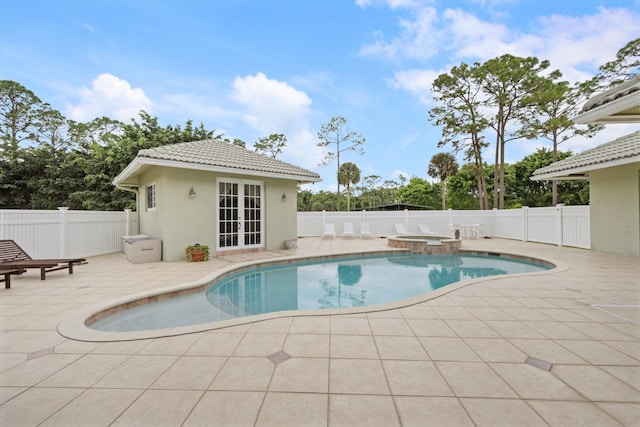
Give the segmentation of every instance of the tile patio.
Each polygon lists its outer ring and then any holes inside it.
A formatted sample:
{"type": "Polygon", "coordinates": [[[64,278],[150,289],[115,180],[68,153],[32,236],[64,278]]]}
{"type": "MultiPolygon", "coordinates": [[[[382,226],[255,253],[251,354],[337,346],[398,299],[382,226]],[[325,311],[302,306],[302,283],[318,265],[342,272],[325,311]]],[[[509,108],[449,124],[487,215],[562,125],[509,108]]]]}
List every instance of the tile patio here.
{"type": "Polygon", "coordinates": [[[220,257],[203,263],[170,262],[132,265],[119,254],[94,257],[69,276],[65,270],[49,274],[44,282],[34,270],[13,279],[11,289],[0,289],[0,426],[125,426],[138,425],[194,426],[201,425],[240,426],[433,426],[595,425],[599,426],[640,425],[640,260],[577,249],[497,239],[463,242],[463,249],[511,252],[558,261],[570,268],[549,274],[489,279],[413,305],[382,311],[356,314],[286,317],[179,336],[119,342],[84,342],[67,339],[57,332],[58,323],[80,310],[114,298],[195,280],[217,269],[243,261],[293,255],[312,256],[324,254],[387,250],[386,240],[300,238],[297,249],[220,257]]]}

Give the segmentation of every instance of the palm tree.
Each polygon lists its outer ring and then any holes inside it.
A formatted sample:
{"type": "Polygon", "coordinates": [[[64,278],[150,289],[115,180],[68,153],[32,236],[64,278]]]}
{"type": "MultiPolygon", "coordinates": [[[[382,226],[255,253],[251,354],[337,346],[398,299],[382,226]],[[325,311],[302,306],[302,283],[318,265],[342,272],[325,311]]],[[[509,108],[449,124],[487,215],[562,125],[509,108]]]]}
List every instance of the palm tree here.
{"type": "Polygon", "coordinates": [[[338,171],[338,183],[346,186],[347,200],[347,211],[351,210],[350,209],[350,199],[351,193],[350,188],[351,184],[357,184],[360,180],[360,175],[361,171],[354,163],[350,162],[346,162],[341,165],[338,171]]]}
{"type": "Polygon", "coordinates": [[[458,173],[459,166],[454,156],[449,153],[437,153],[432,157],[428,167],[428,175],[433,178],[438,178],[440,179],[442,194],[442,209],[446,210],[446,179],[458,173]]]}

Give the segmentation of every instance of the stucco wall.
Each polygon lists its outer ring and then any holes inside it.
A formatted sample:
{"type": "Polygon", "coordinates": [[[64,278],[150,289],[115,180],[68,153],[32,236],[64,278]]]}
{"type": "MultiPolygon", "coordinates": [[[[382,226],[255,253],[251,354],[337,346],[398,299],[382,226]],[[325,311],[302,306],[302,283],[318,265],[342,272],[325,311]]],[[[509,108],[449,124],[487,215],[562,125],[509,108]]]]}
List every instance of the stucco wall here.
{"type": "Polygon", "coordinates": [[[591,242],[591,249],[602,252],[631,256],[640,256],[640,163],[598,170],[590,173],[590,196],[591,216],[590,220],[591,242]]]}
{"type": "Polygon", "coordinates": [[[217,206],[216,202],[217,178],[221,177],[237,180],[262,181],[264,191],[264,242],[266,251],[284,248],[284,240],[297,238],[297,227],[296,214],[297,208],[296,181],[268,178],[264,179],[245,175],[221,175],[210,172],[157,166],[147,169],[140,177],[139,209],[140,215],[140,233],[163,239],[163,261],[175,261],[185,259],[185,248],[195,243],[210,246],[210,256],[216,256],[217,238],[217,206]],[[145,211],[144,186],[152,182],[156,183],[157,209],[153,212],[145,211]],[[188,194],[192,186],[197,195],[193,199],[188,194]],[[287,194],[287,201],[282,200],[282,194],[287,194]]]}

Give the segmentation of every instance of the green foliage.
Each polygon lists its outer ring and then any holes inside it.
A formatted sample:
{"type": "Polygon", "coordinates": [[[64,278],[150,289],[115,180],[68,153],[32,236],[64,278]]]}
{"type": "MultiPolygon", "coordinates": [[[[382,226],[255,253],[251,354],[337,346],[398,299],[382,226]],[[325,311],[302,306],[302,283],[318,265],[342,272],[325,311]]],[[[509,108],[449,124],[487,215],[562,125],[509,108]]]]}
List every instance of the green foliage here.
{"type": "MultiPolygon", "coordinates": [[[[335,159],[337,162],[337,171],[340,171],[340,154],[346,151],[354,151],[360,154],[364,154],[364,150],[361,146],[366,140],[363,136],[349,129],[347,125],[347,120],[343,117],[337,116],[331,118],[329,122],[322,125],[320,130],[317,134],[319,141],[316,145],[326,149],[325,155],[320,164],[325,167],[335,159]],[[335,144],[335,152],[333,148],[326,148],[331,146],[335,144]]],[[[337,209],[340,210],[340,183],[338,180],[337,199],[337,209]]]]}
{"type": "Polygon", "coordinates": [[[350,211],[351,187],[352,184],[357,184],[360,180],[360,175],[361,171],[354,163],[350,162],[346,162],[341,165],[338,171],[337,176],[338,183],[342,185],[346,186],[347,200],[347,210],[350,211]]]}
{"type": "Polygon", "coordinates": [[[438,178],[442,188],[441,193],[442,210],[446,209],[446,179],[458,173],[459,166],[454,156],[448,153],[437,153],[432,157],[428,167],[428,175],[434,178],[438,178]]]}
{"type": "MultiPolygon", "coordinates": [[[[534,181],[530,179],[535,170],[553,163],[553,151],[541,147],[534,153],[508,167],[509,175],[513,178],[510,182],[508,187],[511,198],[510,207],[519,207],[524,206],[535,207],[554,206],[552,198],[552,186],[550,181],[534,181]]],[[[563,203],[569,205],[588,204],[588,182],[583,180],[563,181],[558,184],[558,203],[563,203]]],[[[572,155],[572,152],[557,152],[558,161],[564,159],[572,155]]]]}
{"type": "Polygon", "coordinates": [[[434,208],[438,205],[438,201],[440,197],[441,189],[441,184],[433,184],[422,178],[416,177],[411,177],[407,185],[401,187],[398,191],[398,197],[400,202],[408,204],[423,206],[434,208]]]}
{"type": "Polygon", "coordinates": [[[594,79],[599,87],[611,87],[633,78],[640,73],[640,37],[629,42],[617,52],[615,60],[606,63],[599,68],[599,72],[594,79]]]}
{"type": "Polygon", "coordinates": [[[254,148],[256,152],[275,158],[282,153],[282,149],[286,147],[287,141],[287,137],[283,134],[272,134],[267,137],[260,138],[255,144],[254,142],[254,148]]]}
{"type": "MultiPolygon", "coordinates": [[[[479,205],[481,198],[479,192],[479,188],[477,182],[477,169],[475,164],[468,163],[462,166],[456,175],[448,179],[447,184],[447,198],[449,208],[458,210],[479,209],[479,205]]],[[[493,176],[492,175],[494,170],[492,166],[485,164],[480,170],[488,186],[488,191],[493,191],[491,184],[493,176]]]]}

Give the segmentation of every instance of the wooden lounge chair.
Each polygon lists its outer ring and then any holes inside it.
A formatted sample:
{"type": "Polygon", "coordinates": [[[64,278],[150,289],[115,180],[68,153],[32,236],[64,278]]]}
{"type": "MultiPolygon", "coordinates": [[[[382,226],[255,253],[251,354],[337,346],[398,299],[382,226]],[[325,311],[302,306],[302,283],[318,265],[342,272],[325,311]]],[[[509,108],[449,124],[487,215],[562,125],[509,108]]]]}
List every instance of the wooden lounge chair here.
{"type": "Polygon", "coordinates": [[[65,269],[69,269],[69,274],[73,274],[73,266],[77,264],[87,263],[85,258],[44,259],[32,259],[14,240],[0,240],[0,269],[25,269],[36,268],[40,269],[40,276],[41,280],[45,280],[47,272],[55,271],[65,269]]]}
{"type": "Polygon", "coordinates": [[[13,269],[10,269],[6,268],[6,269],[0,268],[0,282],[5,282],[5,289],[9,289],[11,286],[11,275],[14,274],[21,274],[25,272],[25,271],[26,270],[17,268],[13,269]],[[4,276],[4,278],[1,277],[4,276]]]}

